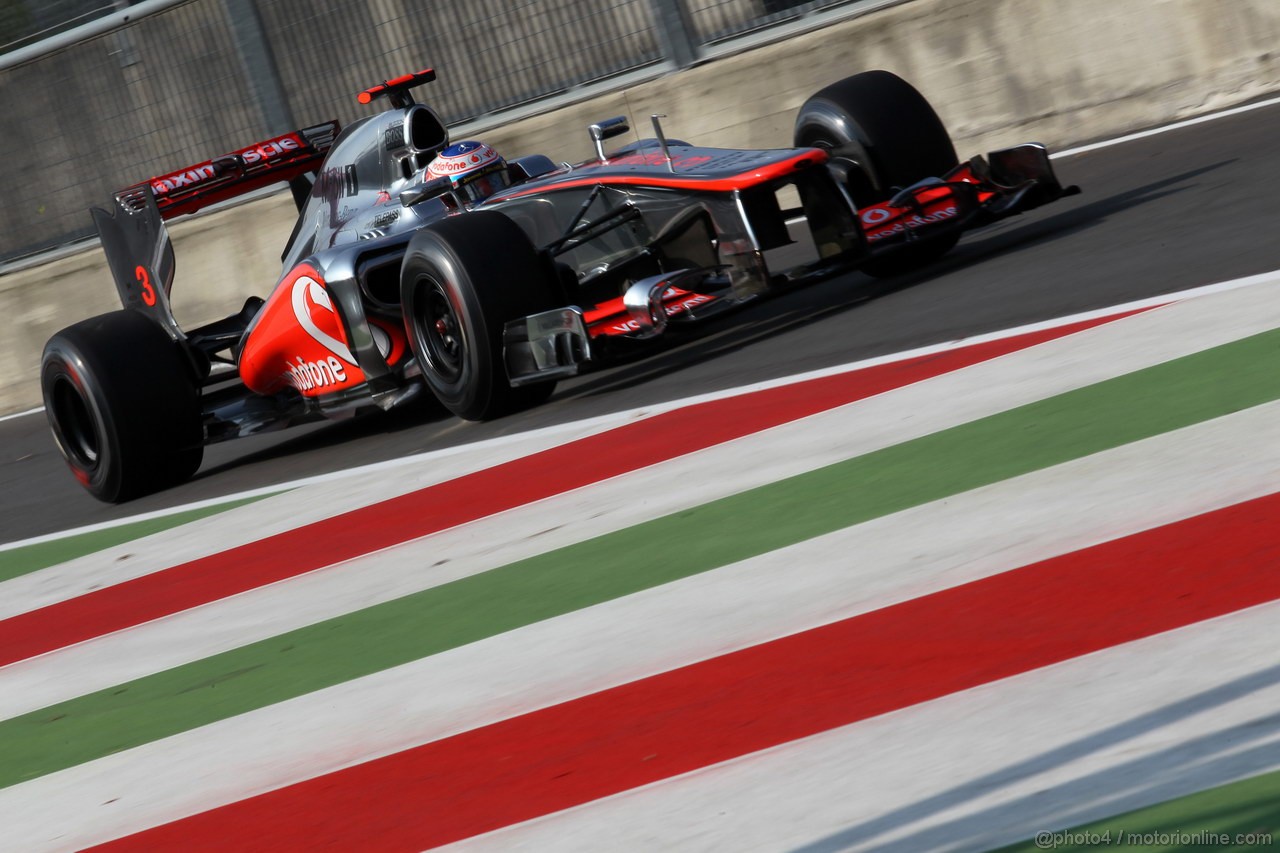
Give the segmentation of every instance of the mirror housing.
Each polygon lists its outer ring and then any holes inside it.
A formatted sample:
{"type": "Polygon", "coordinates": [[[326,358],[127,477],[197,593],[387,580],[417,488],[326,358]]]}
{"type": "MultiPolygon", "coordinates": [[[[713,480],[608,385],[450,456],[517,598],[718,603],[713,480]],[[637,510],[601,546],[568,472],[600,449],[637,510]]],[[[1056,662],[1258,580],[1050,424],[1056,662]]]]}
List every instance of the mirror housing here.
{"type": "Polygon", "coordinates": [[[608,162],[605,156],[603,145],[603,141],[630,131],[628,120],[625,116],[617,116],[612,118],[590,125],[588,131],[595,147],[598,159],[602,162],[608,162]]]}

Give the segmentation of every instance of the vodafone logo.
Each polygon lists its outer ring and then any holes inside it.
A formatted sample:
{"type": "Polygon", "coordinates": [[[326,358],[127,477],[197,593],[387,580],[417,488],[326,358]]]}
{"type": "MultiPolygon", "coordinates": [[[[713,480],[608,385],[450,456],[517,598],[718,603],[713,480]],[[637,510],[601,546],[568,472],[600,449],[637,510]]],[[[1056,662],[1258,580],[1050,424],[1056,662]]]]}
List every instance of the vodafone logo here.
{"type": "Polygon", "coordinates": [[[443,175],[449,175],[464,172],[471,168],[472,164],[463,160],[443,160],[432,163],[431,170],[434,174],[443,175]]]}
{"type": "Polygon", "coordinates": [[[291,296],[294,313],[299,325],[314,339],[339,358],[355,367],[356,362],[347,345],[342,341],[343,335],[340,318],[334,308],[330,297],[323,285],[306,275],[299,277],[293,284],[291,296]]]}
{"type": "Polygon", "coordinates": [[[869,208],[861,212],[861,219],[864,224],[869,225],[876,225],[889,219],[892,215],[889,211],[882,208],[869,208]]]}
{"type": "Polygon", "coordinates": [[[875,232],[870,233],[866,236],[869,242],[875,242],[901,234],[908,230],[913,230],[931,224],[945,221],[956,217],[960,211],[953,205],[924,216],[916,215],[875,232]]]}

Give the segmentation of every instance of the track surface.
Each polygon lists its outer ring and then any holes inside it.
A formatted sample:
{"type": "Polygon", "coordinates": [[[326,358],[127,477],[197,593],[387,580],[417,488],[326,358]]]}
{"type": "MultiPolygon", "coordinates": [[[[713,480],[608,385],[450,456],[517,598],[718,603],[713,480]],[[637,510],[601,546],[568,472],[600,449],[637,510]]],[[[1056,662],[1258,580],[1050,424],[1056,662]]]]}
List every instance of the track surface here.
{"type": "Polygon", "coordinates": [[[1081,184],[1085,194],[969,235],[951,255],[926,271],[899,279],[888,289],[856,273],[749,308],[649,358],[563,382],[548,406],[487,424],[467,424],[431,412],[367,417],[342,423],[314,426],[208,448],[201,473],[184,486],[119,507],[98,504],[73,481],[52,444],[42,413],[0,421],[0,543],[230,494],[425,451],[756,382],[1280,268],[1280,208],[1272,200],[1280,191],[1280,105],[1060,159],[1055,164],[1062,182],[1081,184]]]}

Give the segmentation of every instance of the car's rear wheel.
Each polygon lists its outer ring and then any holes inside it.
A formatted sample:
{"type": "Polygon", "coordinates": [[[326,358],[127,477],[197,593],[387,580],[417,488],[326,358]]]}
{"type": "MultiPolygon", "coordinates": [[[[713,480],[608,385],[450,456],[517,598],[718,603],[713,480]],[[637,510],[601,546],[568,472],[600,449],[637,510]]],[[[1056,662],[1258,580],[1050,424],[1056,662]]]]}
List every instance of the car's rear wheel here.
{"type": "Polygon", "coordinates": [[[436,222],[423,228],[411,241],[402,266],[401,285],[407,332],[427,384],[446,409],[467,420],[486,420],[542,402],[554,391],[554,380],[514,387],[508,381],[503,355],[503,330],[507,322],[555,307],[557,290],[552,265],[541,257],[522,229],[501,213],[489,211],[475,211],[436,222]]]}
{"type": "Polygon", "coordinates": [[[106,502],[122,502],[181,483],[196,473],[204,454],[199,389],[184,353],[158,324],[136,311],[123,310],[84,320],[53,335],[43,351],[41,378],[46,412],[56,443],[78,481],[94,496],[106,502]]]}
{"type": "MultiPolygon", "coordinates": [[[[928,101],[910,84],[888,71],[868,71],[839,80],[814,94],[801,107],[795,124],[794,141],[797,146],[822,148],[830,154],[829,166],[859,208],[889,199],[895,192],[928,177],[940,177],[958,165],[956,153],[946,128],[928,101]]],[[[919,241],[913,248],[865,264],[863,270],[875,276],[894,275],[930,263],[949,251],[960,238],[957,232],[919,241]]]]}

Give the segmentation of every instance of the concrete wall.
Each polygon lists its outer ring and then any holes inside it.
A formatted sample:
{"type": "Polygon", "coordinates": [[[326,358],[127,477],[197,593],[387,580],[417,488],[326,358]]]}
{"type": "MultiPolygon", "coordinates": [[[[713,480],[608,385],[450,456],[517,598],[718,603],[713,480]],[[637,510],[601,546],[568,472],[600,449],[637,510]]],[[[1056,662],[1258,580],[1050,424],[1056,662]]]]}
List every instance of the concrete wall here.
{"type": "MultiPolygon", "coordinates": [[[[962,157],[1013,142],[1038,141],[1058,147],[1217,109],[1280,89],[1280,3],[1270,0],[1077,0],[1050,4],[1037,0],[912,0],[886,9],[539,116],[483,132],[484,138],[509,156],[541,151],[557,159],[578,160],[590,155],[585,125],[602,118],[627,113],[645,134],[651,112],[667,113],[664,125],[670,135],[709,145],[761,147],[789,145],[792,115],[805,97],[826,83],[859,70],[884,67],[910,80],[932,101],[949,126],[962,157]]],[[[293,223],[288,196],[275,196],[173,226],[178,263],[173,303],[180,321],[189,326],[230,313],[250,294],[265,295],[279,274],[279,253],[293,223]]],[[[39,406],[38,365],[43,342],[61,326],[119,306],[99,250],[94,250],[0,277],[0,313],[8,330],[0,341],[0,413],[39,406]]]]}

